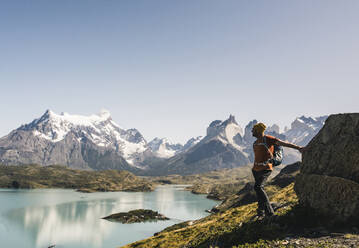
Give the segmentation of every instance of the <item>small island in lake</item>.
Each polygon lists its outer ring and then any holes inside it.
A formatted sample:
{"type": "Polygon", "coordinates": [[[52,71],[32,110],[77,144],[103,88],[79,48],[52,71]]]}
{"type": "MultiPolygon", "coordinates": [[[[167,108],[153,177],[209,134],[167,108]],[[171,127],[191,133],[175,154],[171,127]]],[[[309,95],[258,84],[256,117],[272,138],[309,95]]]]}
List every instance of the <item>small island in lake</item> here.
{"type": "Polygon", "coordinates": [[[138,210],[134,210],[127,212],[122,212],[114,214],[108,216],[103,218],[104,219],[111,221],[116,221],[120,222],[124,224],[135,223],[140,222],[151,221],[164,220],[168,220],[170,219],[164,216],[165,215],[160,214],[156,211],[154,211],[147,209],[136,209],[138,210]]]}

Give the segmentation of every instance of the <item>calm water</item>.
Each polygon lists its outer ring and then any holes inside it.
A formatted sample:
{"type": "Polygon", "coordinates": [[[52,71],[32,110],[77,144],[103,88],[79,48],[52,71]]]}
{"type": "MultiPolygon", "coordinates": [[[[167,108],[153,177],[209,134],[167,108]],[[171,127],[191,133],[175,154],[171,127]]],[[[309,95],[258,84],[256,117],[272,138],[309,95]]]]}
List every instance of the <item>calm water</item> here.
{"type": "Polygon", "coordinates": [[[116,247],[149,237],[168,226],[187,220],[194,220],[208,215],[204,210],[209,209],[219,202],[207,199],[202,195],[196,195],[184,190],[184,186],[177,185],[175,186],[160,186],[153,192],[119,192],[93,193],[89,194],[76,192],[72,190],[52,189],[21,190],[5,189],[0,189],[0,248],[16,247],[27,248],[39,247],[46,248],[51,245],[56,245],[55,248],[68,247],[78,248],[109,247],[116,247]],[[127,211],[140,208],[151,209],[160,212],[172,220],[145,223],[125,224],[107,221],[101,218],[113,213],[127,211]]]}

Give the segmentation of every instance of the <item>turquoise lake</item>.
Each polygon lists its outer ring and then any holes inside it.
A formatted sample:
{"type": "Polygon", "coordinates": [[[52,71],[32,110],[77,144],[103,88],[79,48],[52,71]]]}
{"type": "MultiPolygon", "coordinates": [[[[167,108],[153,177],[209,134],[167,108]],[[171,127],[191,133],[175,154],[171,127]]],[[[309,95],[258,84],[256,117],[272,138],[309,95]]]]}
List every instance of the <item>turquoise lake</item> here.
{"type": "Polygon", "coordinates": [[[30,190],[0,189],[0,239],[2,248],[20,247],[25,248],[46,248],[54,244],[56,248],[78,248],[117,247],[152,236],[156,232],[160,231],[164,228],[183,221],[199,219],[208,215],[205,210],[211,208],[220,202],[207,199],[205,195],[196,195],[184,190],[184,185],[158,186],[154,192],[113,192],[81,193],[73,190],[55,189],[36,189],[30,190]],[[108,221],[101,218],[114,213],[143,208],[155,210],[172,219],[166,221],[126,224],[108,221]]]}

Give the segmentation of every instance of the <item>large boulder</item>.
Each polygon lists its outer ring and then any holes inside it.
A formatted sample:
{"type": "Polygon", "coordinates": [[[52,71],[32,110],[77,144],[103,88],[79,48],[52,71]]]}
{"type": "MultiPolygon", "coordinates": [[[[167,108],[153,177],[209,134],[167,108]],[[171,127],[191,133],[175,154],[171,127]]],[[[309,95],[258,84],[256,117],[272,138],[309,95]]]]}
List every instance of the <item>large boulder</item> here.
{"type": "Polygon", "coordinates": [[[295,190],[299,198],[300,204],[316,209],[320,213],[331,216],[332,220],[339,221],[357,220],[359,215],[359,113],[351,114],[338,114],[329,116],[324,126],[316,136],[311,140],[302,156],[302,164],[300,174],[296,177],[295,190]]]}

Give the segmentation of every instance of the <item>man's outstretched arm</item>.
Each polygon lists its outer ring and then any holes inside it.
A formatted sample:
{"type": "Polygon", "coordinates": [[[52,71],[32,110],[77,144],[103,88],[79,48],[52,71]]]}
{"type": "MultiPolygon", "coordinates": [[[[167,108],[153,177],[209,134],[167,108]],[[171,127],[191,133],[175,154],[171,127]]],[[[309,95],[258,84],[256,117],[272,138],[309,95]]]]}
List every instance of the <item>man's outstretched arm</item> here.
{"type": "Polygon", "coordinates": [[[276,143],[276,145],[277,145],[281,146],[295,149],[302,153],[304,151],[305,147],[298,146],[294,144],[280,140],[279,139],[276,143]]]}

